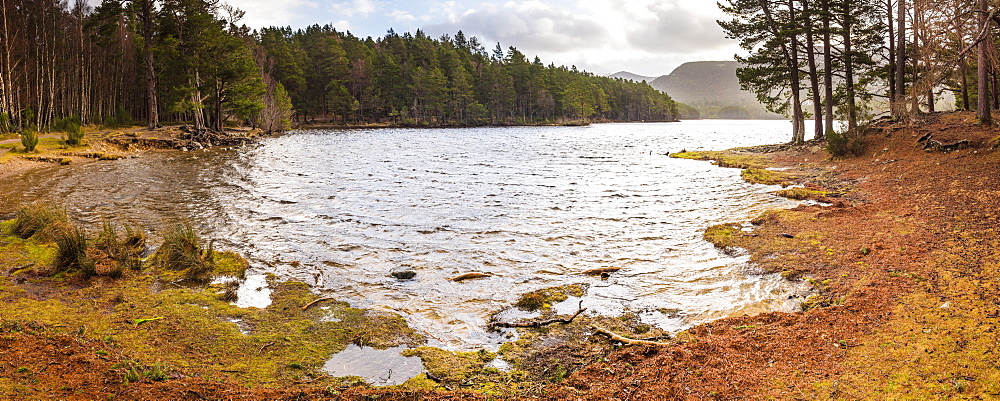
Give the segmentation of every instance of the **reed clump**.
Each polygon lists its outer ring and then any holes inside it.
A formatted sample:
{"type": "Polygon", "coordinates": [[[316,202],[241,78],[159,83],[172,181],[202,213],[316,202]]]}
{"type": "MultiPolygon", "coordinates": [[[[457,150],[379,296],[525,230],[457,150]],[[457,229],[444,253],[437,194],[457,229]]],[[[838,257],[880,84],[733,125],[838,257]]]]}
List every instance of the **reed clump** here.
{"type": "Polygon", "coordinates": [[[147,240],[147,235],[145,231],[129,224],[124,224],[121,229],[110,222],[105,222],[95,241],[95,248],[105,254],[113,266],[108,271],[109,275],[120,275],[125,269],[142,270],[142,255],[146,248],[147,240]]]}
{"type": "Polygon", "coordinates": [[[51,228],[51,236],[57,247],[56,256],[53,263],[51,274],[77,269],[89,276],[96,274],[96,265],[94,260],[88,253],[89,244],[84,230],[74,224],[67,222],[60,222],[55,224],[51,228]]]}
{"type": "Polygon", "coordinates": [[[155,257],[162,269],[182,272],[184,279],[203,282],[209,280],[215,268],[214,244],[210,240],[207,248],[203,247],[202,241],[191,225],[186,223],[178,223],[171,226],[163,233],[164,242],[157,252],[155,257]]]}
{"type": "Polygon", "coordinates": [[[40,203],[34,203],[20,207],[15,216],[15,222],[12,228],[14,234],[23,239],[26,239],[44,231],[51,225],[58,222],[66,222],[68,219],[65,210],[40,203]]]}

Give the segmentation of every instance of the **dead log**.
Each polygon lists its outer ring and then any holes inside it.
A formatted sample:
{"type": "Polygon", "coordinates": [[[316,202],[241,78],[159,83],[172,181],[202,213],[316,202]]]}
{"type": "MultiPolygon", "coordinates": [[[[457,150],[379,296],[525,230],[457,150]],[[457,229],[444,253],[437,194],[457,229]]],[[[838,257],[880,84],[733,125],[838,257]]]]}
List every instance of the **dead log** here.
{"type": "Polygon", "coordinates": [[[610,331],[599,326],[593,326],[595,331],[594,334],[602,334],[608,336],[611,340],[625,344],[630,345],[657,346],[668,346],[673,344],[667,343],[644,340],[627,338],[610,331]]]}

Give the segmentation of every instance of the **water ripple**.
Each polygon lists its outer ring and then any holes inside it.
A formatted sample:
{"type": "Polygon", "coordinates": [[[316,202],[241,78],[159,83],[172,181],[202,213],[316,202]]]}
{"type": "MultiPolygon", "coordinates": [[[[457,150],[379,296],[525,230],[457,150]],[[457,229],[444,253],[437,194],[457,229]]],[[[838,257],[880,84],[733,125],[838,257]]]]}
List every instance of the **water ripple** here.
{"type": "Polygon", "coordinates": [[[66,205],[80,219],[93,224],[108,216],[128,216],[149,227],[159,227],[165,222],[184,218],[220,238],[222,244],[249,254],[256,274],[269,272],[315,285],[317,291],[350,301],[356,306],[401,312],[415,328],[432,333],[453,349],[495,348],[504,336],[484,331],[487,316],[516,300],[520,294],[542,287],[578,283],[591,285],[582,302],[593,313],[639,312],[645,321],[675,330],[726,315],[792,308],[785,298],[794,289],[775,275],[753,275],[744,257],[729,257],[700,239],[705,226],[748,218],[768,208],[790,205],[768,193],[775,189],[742,183],[738,170],[713,167],[707,163],[667,158],[664,152],[720,148],[786,141],[787,122],[698,121],[673,124],[602,124],[589,127],[490,128],[435,130],[404,129],[296,132],[236,150],[189,153],[148,153],[143,158],[32,171],[4,182],[0,202],[1,211],[10,212],[17,204],[40,198],[66,205]],[[493,277],[454,284],[446,278],[470,271],[490,273],[493,277]],[[581,275],[584,270],[603,267],[623,268],[607,280],[581,275]],[[399,266],[418,272],[414,281],[398,282],[387,274],[399,266]]]}

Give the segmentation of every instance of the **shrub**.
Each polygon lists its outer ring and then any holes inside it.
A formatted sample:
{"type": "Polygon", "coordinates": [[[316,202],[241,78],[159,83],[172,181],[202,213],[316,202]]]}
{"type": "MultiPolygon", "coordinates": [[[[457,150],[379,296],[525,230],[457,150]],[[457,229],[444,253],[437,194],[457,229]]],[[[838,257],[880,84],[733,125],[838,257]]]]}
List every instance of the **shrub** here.
{"type": "Polygon", "coordinates": [[[52,122],[51,126],[51,130],[55,131],[64,132],[68,132],[73,129],[73,127],[82,127],[82,122],[80,118],[75,116],[71,116],[66,118],[58,119],[52,122]]]}
{"type": "Polygon", "coordinates": [[[37,133],[31,128],[26,128],[21,134],[21,142],[24,147],[26,152],[34,152],[39,140],[37,133]]]}
{"type": "Polygon", "coordinates": [[[104,117],[103,124],[106,128],[121,128],[131,126],[133,122],[131,114],[124,108],[119,108],[115,114],[116,115],[104,117]]]}
{"type": "Polygon", "coordinates": [[[26,239],[40,232],[44,231],[47,227],[56,222],[64,222],[68,221],[65,211],[40,203],[34,203],[29,205],[23,206],[16,211],[15,222],[12,229],[14,234],[23,239],[26,239]]]}
{"type": "Polygon", "coordinates": [[[70,123],[65,130],[66,134],[64,138],[65,143],[70,146],[77,146],[83,143],[84,133],[82,127],[79,123],[70,123]]]}
{"type": "Polygon", "coordinates": [[[75,269],[79,269],[89,276],[95,274],[96,270],[94,260],[87,255],[88,243],[84,230],[68,222],[56,224],[52,234],[53,239],[57,246],[57,252],[53,267],[55,269],[54,273],[75,269]]]}
{"type": "Polygon", "coordinates": [[[827,151],[834,157],[838,157],[859,156],[863,154],[865,150],[865,145],[863,139],[863,135],[861,130],[849,131],[845,133],[841,133],[834,131],[827,133],[826,137],[827,143],[827,151]]]}
{"type": "Polygon", "coordinates": [[[164,242],[157,252],[157,259],[161,267],[170,270],[183,271],[186,279],[197,281],[206,281],[215,267],[213,244],[210,241],[208,249],[202,249],[201,241],[191,225],[184,223],[178,223],[167,229],[163,236],[164,242]]]}

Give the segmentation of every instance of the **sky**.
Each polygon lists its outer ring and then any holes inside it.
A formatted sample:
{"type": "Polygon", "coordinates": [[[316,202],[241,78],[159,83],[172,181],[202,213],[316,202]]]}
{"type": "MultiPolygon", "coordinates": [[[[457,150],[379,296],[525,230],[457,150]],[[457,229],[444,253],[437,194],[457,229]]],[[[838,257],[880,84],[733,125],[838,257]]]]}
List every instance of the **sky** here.
{"type": "Polygon", "coordinates": [[[598,74],[609,74],[624,70],[644,76],[655,77],[667,74],[683,62],[707,60],[731,60],[739,50],[735,41],[727,40],[715,21],[724,17],[713,0],[523,0],[497,1],[463,0],[444,1],[423,0],[222,0],[247,12],[243,22],[250,27],[283,26],[301,28],[314,24],[331,24],[339,30],[347,30],[359,37],[381,37],[390,27],[400,34],[421,29],[434,39],[461,30],[468,36],[476,36],[490,52],[499,41],[505,50],[512,45],[530,57],[538,55],[545,64],[570,65],[598,74]]]}

